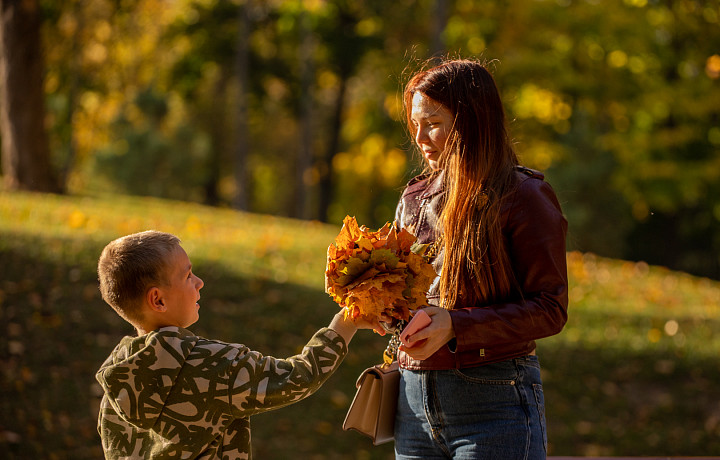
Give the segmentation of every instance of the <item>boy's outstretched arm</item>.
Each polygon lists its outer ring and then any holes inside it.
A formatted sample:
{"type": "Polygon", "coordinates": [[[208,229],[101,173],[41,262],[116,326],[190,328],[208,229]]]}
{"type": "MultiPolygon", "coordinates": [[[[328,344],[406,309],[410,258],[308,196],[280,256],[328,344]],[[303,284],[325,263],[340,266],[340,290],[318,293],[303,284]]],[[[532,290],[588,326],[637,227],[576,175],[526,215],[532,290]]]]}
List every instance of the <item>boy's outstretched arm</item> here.
{"type": "Polygon", "coordinates": [[[233,371],[230,377],[230,402],[235,417],[244,417],[285,406],[303,399],[316,391],[338,367],[347,353],[349,343],[358,329],[374,329],[383,336],[385,332],[378,321],[352,320],[346,317],[343,309],[335,314],[329,325],[316,332],[300,353],[285,359],[280,359],[265,355],[242,346],[238,350],[239,354],[234,360],[233,371]]]}

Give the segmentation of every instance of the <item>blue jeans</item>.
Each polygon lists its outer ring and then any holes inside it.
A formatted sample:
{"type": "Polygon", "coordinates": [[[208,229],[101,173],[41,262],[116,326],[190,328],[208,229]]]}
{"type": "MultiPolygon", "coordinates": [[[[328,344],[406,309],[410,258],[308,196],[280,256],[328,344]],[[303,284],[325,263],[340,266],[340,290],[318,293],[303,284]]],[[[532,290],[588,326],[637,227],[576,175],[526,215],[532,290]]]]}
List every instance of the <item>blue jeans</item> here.
{"type": "Polygon", "coordinates": [[[417,371],[401,370],[400,391],[395,429],[395,459],[469,459],[528,460],[545,459],[547,445],[544,402],[539,362],[536,356],[527,356],[467,369],[435,371],[417,371]]]}

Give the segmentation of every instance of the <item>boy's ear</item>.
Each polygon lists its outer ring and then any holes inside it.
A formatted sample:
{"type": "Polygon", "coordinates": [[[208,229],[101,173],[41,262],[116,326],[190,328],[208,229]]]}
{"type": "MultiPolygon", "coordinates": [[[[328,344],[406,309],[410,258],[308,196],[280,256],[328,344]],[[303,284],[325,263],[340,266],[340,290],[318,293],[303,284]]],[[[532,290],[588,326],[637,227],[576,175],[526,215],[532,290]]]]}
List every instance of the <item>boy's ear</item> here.
{"type": "Polygon", "coordinates": [[[165,304],[162,292],[158,287],[151,287],[146,294],[146,303],[153,311],[158,312],[165,312],[167,308],[165,304]]]}

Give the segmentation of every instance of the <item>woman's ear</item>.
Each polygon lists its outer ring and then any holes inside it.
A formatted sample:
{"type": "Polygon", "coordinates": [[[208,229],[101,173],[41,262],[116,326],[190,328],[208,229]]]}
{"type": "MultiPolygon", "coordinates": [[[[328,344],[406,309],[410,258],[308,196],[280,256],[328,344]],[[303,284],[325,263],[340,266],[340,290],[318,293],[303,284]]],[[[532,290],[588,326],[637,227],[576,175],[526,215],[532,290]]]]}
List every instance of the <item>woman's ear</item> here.
{"type": "Polygon", "coordinates": [[[151,287],[146,294],[146,303],[153,311],[158,312],[165,312],[167,308],[165,305],[163,296],[161,290],[157,287],[151,287]]]}

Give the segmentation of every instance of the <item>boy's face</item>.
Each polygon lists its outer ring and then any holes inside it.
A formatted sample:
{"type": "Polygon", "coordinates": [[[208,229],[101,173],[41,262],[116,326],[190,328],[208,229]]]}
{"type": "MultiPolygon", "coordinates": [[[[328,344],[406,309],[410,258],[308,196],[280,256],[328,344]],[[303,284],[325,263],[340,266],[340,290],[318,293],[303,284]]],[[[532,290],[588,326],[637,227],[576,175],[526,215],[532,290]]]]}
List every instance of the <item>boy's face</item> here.
{"type": "Polygon", "coordinates": [[[166,274],[169,285],[162,288],[166,309],[165,319],[169,325],[185,328],[196,322],[199,318],[199,304],[197,303],[200,298],[199,290],[205,285],[202,280],[192,273],[192,265],[187,254],[181,247],[177,246],[169,261],[166,274]]]}

